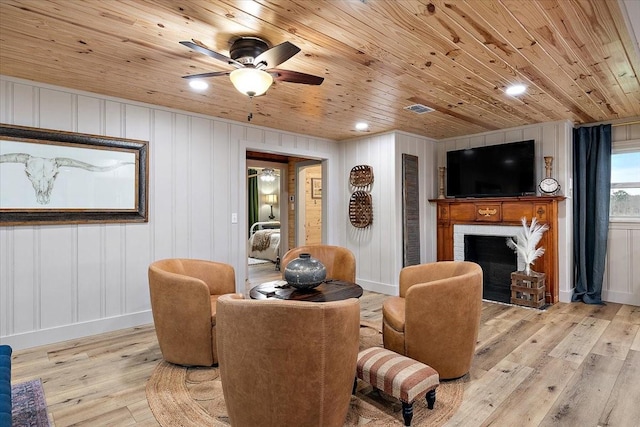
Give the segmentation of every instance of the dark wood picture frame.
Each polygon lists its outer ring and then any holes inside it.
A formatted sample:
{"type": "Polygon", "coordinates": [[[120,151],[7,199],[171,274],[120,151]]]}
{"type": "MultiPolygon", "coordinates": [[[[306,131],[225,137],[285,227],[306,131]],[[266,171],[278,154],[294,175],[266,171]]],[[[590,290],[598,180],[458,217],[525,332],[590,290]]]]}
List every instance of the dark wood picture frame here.
{"type": "Polygon", "coordinates": [[[314,199],[321,199],[322,197],[322,179],[320,178],[311,178],[311,198],[314,199]]]}
{"type": "Polygon", "coordinates": [[[18,198],[0,194],[0,226],[82,223],[148,222],[148,141],[94,135],[12,125],[0,124],[0,171],[4,185],[18,186],[25,189],[30,182],[29,189],[20,191],[18,198]],[[83,170],[88,178],[67,179],[65,188],[57,188],[58,172],[64,171],[70,176],[83,170]],[[64,205],[49,204],[54,193],[57,201],[63,200],[64,205]],[[93,176],[99,176],[100,187],[92,187],[93,176]],[[95,158],[98,162],[90,162],[85,158],[95,158]],[[64,193],[70,186],[75,190],[64,193]],[[100,188],[108,190],[106,195],[100,188]]]}

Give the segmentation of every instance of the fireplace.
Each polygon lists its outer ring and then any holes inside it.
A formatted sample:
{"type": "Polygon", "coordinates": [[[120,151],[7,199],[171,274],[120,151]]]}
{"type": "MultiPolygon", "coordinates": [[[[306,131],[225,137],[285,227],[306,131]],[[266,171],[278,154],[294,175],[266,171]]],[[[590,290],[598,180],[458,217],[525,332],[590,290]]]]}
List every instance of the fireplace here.
{"type": "Polygon", "coordinates": [[[504,237],[492,236],[466,235],[464,238],[464,259],[478,264],[482,267],[483,273],[483,298],[488,300],[500,302],[509,303],[511,295],[510,289],[511,279],[511,273],[517,269],[517,256],[515,252],[506,246],[504,237]]]}
{"type": "MultiPolygon", "coordinates": [[[[559,203],[565,199],[561,196],[524,196],[520,197],[497,197],[477,199],[470,198],[466,199],[455,198],[433,199],[429,201],[437,205],[437,261],[464,260],[464,234],[507,237],[516,235],[522,229],[521,220],[524,216],[529,221],[533,216],[542,224],[547,224],[549,228],[538,245],[545,248],[545,252],[533,265],[534,270],[546,274],[545,291],[546,304],[552,304],[558,301],[559,290],[558,243],[558,213],[559,203]]],[[[519,260],[517,270],[524,270],[524,262],[519,260]]]]}
{"type": "Polygon", "coordinates": [[[510,288],[511,282],[511,272],[524,269],[524,261],[512,250],[506,244],[506,238],[514,236],[520,231],[521,227],[496,225],[454,225],[454,260],[462,260],[475,262],[481,266],[483,271],[483,299],[500,302],[509,303],[511,296],[510,288]]]}

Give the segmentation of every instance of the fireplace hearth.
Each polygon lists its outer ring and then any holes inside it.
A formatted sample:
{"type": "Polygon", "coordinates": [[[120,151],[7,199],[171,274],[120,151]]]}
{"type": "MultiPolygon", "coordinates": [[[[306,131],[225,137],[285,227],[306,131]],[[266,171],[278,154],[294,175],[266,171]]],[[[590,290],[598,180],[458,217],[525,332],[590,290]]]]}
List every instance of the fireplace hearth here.
{"type": "Polygon", "coordinates": [[[507,303],[510,303],[511,293],[510,289],[511,281],[511,273],[517,270],[517,254],[506,246],[506,238],[503,236],[464,235],[464,259],[478,264],[482,267],[483,273],[483,298],[488,300],[507,303]]]}

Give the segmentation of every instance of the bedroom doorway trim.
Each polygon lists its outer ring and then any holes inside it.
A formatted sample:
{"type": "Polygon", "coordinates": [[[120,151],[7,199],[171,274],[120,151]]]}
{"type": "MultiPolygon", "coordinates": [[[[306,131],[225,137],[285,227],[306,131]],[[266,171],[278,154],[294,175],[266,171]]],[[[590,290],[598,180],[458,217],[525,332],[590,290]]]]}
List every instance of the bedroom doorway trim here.
{"type": "MultiPolygon", "coordinates": [[[[245,226],[247,215],[247,188],[246,184],[247,158],[247,151],[270,153],[293,157],[318,161],[322,163],[323,176],[328,176],[327,172],[328,168],[338,167],[337,150],[327,149],[327,152],[321,152],[256,142],[240,139],[237,145],[237,159],[239,167],[235,179],[238,190],[236,194],[230,194],[233,205],[237,206],[237,212],[229,212],[232,218],[230,231],[230,235],[235,237],[236,245],[230,255],[230,260],[236,271],[236,292],[244,292],[245,283],[248,278],[247,245],[245,226]],[[238,220],[235,224],[232,219],[238,220]]],[[[289,235],[288,231],[289,227],[288,215],[283,214],[285,210],[295,209],[295,196],[293,202],[289,202],[290,194],[286,185],[281,194],[281,205],[286,201],[287,205],[283,210],[281,216],[281,237],[283,244],[280,250],[284,253],[288,248],[289,235]]],[[[327,198],[330,186],[325,179],[323,191],[323,197],[327,198]]],[[[323,221],[326,225],[328,219],[326,208],[323,207],[323,221]]],[[[323,227],[323,242],[327,241],[327,227],[323,227]]]]}

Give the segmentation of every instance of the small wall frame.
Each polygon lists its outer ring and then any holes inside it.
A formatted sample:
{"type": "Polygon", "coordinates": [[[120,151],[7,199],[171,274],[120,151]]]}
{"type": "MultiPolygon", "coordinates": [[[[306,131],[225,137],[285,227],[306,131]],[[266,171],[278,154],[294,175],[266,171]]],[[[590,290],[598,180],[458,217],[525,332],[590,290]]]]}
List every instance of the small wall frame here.
{"type": "Polygon", "coordinates": [[[314,199],[321,199],[322,197],[322,179],[320,178],[311,178],[311,198],[314,199]]]}

